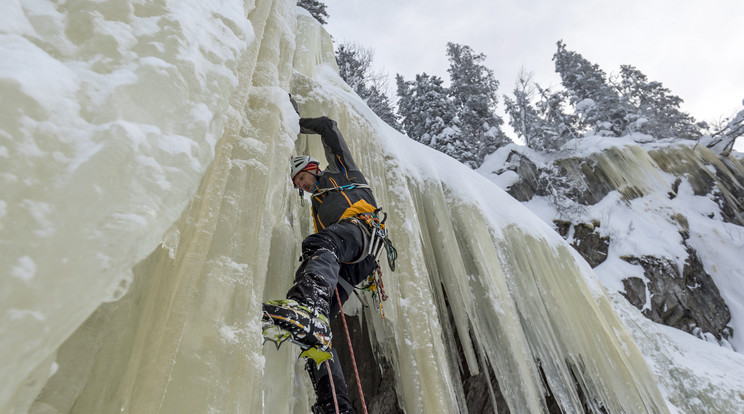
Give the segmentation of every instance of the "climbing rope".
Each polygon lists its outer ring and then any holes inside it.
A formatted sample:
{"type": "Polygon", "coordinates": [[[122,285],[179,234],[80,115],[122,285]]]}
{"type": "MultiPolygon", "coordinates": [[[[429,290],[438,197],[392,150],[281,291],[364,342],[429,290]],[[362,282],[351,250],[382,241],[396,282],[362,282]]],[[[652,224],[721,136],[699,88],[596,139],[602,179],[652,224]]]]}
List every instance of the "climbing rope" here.
{"type": "MultiPolygon", "coordinates": [[[[347,341],[348,346],[356,379],[358,390],[362,405],[364,414],[368,414],[366,404],[363,393],[362,388],[353,350],[349,332],[348,327],[343,310],[339,293],[336,287],[335,292],[336,296],[339,306],[340,313],[344,327],[346,335],[347,341]]],[[[334,401],[335,399],[335,392],[334,394],[334,401]]],[[[330,372],[330,366],[329,368],[329,374],[330,372]]],[[[337,407],[337,400],[336,405],[337,407]]],[[[337,412],[338,414],[338,407],[337,412]]]]}
{"type": "Polygon", "coordinates": [[[335,386],[331,369],[329,360],[325,361],[327,369],[331,387],[334,404],[336,414],[340,414],[340,413],[337,396],[335,389],[335,386]]]}

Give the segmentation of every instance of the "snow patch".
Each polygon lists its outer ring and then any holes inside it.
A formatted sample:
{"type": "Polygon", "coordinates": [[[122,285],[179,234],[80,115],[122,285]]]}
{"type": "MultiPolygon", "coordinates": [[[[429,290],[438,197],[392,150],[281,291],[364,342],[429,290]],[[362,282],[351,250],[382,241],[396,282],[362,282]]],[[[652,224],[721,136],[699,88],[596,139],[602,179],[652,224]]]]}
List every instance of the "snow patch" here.
{"type": "Polygon", "coordinates": [[[37,267],[35,262],[31,257],[26,255],[18,258],[17,263],[11,270],[11,276],[17,279],[21,280],[25,282],[30,282],[36,275],[37,271],[37,267]]]}
{"type": "Polygon", "coordinates": [[[43,322],[47,319],[42,312],[38,311],[22,309],[11,308],[7,310],[7,314],[11,321],[18,321],[27,318],[31,318],[37,321],[43,322]]]}

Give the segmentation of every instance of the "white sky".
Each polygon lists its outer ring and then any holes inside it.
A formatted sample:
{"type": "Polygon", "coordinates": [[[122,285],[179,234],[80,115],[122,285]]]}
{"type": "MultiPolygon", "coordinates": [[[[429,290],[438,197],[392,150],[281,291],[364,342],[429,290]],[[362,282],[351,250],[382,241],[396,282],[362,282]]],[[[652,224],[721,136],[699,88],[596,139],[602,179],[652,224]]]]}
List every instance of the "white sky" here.
{"type": "Polygon", "coordinates": [[[337,43],[352,41],[373,50],[375,70],[390,74],[390,90],[394,93],[394,75],[400,72],[408,81],[421,72],[440,76],[448,83],[446,47],[448,41],[467,45],[487,56],[486,64],[500,82],[499,95],[510,94],[521,66],[535,74],[534,79],[543,86],[558,85],[559,81],[551,59],[558,40],[563,40],[569,50],[576,51],[608,73],[618,72],[620,64],[629,64],[638,68],[652,80],[660,82],[685,101],[682,108],[699,120],[713,120],[732,115],[741,109],[744,96],[744,4],[739,0],[575,0],[561,1],[539,0],[324,0],[330,17],[326,27],[337,43]]]}

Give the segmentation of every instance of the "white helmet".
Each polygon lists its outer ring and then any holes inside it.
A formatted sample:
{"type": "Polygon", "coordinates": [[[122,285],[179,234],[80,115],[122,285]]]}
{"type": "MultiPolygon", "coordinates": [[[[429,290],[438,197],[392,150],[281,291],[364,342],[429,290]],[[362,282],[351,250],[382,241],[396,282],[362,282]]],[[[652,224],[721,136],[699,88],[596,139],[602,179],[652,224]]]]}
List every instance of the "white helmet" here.
{"type": "Polygon", "coordinates": [[[319,161],[307,155],[303,155],[301,156],[297,156],[292,158],[291,163],[291,179],[294,180],[295,176],[300,172],[308,166],[306,165],[313,163],[319,166],[319,161]]]}

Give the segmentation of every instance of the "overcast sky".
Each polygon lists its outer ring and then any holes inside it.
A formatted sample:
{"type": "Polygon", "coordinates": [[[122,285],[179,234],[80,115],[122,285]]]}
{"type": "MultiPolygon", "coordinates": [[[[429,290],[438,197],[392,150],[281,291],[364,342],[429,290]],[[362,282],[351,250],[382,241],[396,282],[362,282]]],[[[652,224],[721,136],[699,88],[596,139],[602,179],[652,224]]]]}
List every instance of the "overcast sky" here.
{"type": "Polygon", "coordinates": [[[684,100],[683,109],[699,120],[713,120],[732,115],[741,109],[744,96],[744,1],[738,0],[461,0],[324,0],[330,17],[326,28],[338,43],[352,41],[373,50],[375,68],[390,75],[390,86],[394,89],[394,75],[399,73],[409,80],[419,73],[438,75],[448,82],[446,43],[453,42],[466,45],[487,56],[486,65],[493,70],[500,83],[499,94],[510,94],[521,67],[534,73],[534,79],[543,86],[560,84],[551,59],[556,49],[556,42],[562,39],[570,50],[576,51],[608,73],[618,72],[621,64],[632,64],[654,81],[658,81],[684,100]]]}

